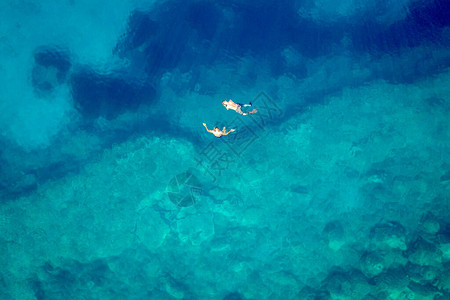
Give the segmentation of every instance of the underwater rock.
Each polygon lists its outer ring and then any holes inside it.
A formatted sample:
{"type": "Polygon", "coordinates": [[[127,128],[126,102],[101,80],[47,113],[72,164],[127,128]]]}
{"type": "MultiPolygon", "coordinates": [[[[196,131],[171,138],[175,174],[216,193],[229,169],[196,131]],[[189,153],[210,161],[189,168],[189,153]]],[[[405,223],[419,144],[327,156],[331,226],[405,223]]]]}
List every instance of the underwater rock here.
{"type": "Polygon", "coordinates": [[[371,168],[364,176],[365,182],[369,184],[385,184],[389,179],[390,181],[390,174],[386,171],[382,169],[375,168],[371,168]]]}
{"type": "Polygon", "coordinates": [[[0,195],[4,195],[3,193],[11,195],[22,195],[34,190],[38,187],[38,176],[37,176],[31,172],[30,173],[14,174],[10,175],[0,179],[0,195]]]}
{"type": "Polygon", "coordinates": [[[294,299],[300,291],[301,284],[295,276],[289,272],[281,271],[279,272],[274,272],[269,274],[264,280],[266,282],[270,282],[270,285],[274,291],[272,297],[280,299],[294,299]],[[276,287],[276,290],[273,288],[276,287]]]}
{"type": "Polygon", "coordinates": [[[430,212],[429,212],[422,217],[419,227],[420,232],[421,230],[421,235],[422,237],[427,239],[431,239],[438,233],[440,229],[440,225],[439,221],[435,215],[430,212]]]}
{"type": "Polygon", "coordinates": [[[182,242],[189,242],[193,245],[199,245],[205,241],[211,238],[214,234],[214,230],[213,215],[204,213],[202,214],[197,214],[199,213],[191,215],[181,218],[177,221],[177,230],[178,236],[182,242]]]}
{"type": "Polygon", "coordinates": [[[373,286],[369,284],[365,276],[360,272],[356,270],[352,270],[351,272],[345,272],[342,270],[331,271],[328,276],[323,282],[323,288],[328,291],[332,299],[363,299],[367,295],[371,293],[373,289],[373,286]]]}
{"type": "Polygon", "coordinates": [[[168,276],[163,279],[164,280],[164,284],[165,292],[169,294],[171,296],[176,299],[186,299],[186,286],[182,283],[180,281],[176,280],[170,276],[168,276]]]}
{"type": "MultiPolygon", "coordinates": [[[[194,53],[196,53],[200,45],[194,45],[198,39],[194,29],[190,27],[189,20],[188,3],[168,1],[157,6],[151,11],[140,11],[136,10],[132,12],[128,21],[126,32],[120,39],[114,51],[121,57],[126,58],[134,65],[153,79],[159,78],[164,72],[172,70],[175,68],[183,68],[183,72],[189,70],[195,62],[194,53]]],[[[195,8],[190,12],[194,15],[197,10],[195,8]]]]}
{"type": "Polygon", "coordinates": [[[175,92],[179,96],[183,96],[191,87],[193,75],[192,72],[181,73],[179,69],[173,69],[175,70],[165,72],[161,77],[160,83],[162,88],[169,88],[175,92]]]}
{"type": "Polygon", "coordinates": [[[443,294],[441,293],[433,286],[429,284],[425,285],[421,285],[421,284],[415,282],[411,282],[408,287],[410,291],[414,296],[412,299],[434,300],[436,296],[443,294]]]}
{"type": "Polygon", "coordinates": [[[383,249],[396,249],[405,250],[407,249],[406,240],[406,229],[400,224],[393,221],[378,224],[371,229],[370,235],[372,242],[376,248],[383,249]]]}
{"type": "Polygon", "coordinates": [[[241,292],[243,296],[244,299],[270,299],[273,292],[272,291],[261,278],[257,271],[255,271],[247,277],[247,281],[245,285],[241,288],[241,292]]]}
{"type": "Polygon", "coordinates": [[[444,185],[449,184],[450,182],[450,170],[448,171],[440,177],[440,182],[444,185]]]}
{"type": "Polygon", "coordinates": [[[345,243],[344,229],[342,225],[339,221],[333,221],[326,224],[323,233],[325,237],[328,242],[328,247],[334,251],[338,251],[345,243]]]}
{"type": "Polygon", "coordinates": [[[442,258],[444,262],[449,262],[450,260],[450,224],[446,224],[441,229],[437,236],[438,246],[440,250],[442,253],[442,258]]]}
{"type": "Polygon", "coordinates": [[[381,254],[383,258],[385,263],[385,267],[388,268],[396,268],[404,266],[408,263],[408,259],[404,256],[404,252],[398,249],[391,249],[393,250],[385,251],[381,251],[380,256],[381,254]]]}
{"type": "Polygon", "coordinates": [[[429,105],[430,107],[437,108],[445,108],[446,100],[443,98],[435,96],[432,96],[425,99],[424,100],[425,104],[429,105]]]}
{"type": "Polygon", "coordinates": [[[324,287],[330,294],[332,298],[334,298],[351,294],[350,287],[351,286],[349,280],[350,280],[349,275],[342,271],[337,271],[339,272],[331,272],[325,280],[323,281],[324,287]]]}
{"type": "Polygon", "coordinates": [[[368,282],[366,277],[360,272],[356,270],[355,270],[351,272],[352,292],[352,297],[356,298],[357,299],[361,299],[368,295],[374,290],[372,285],[368,282]]]}
{"type": "Polygon", "coordinates": [[[35,50],[34,57],[34,63],[31,76],[34,89],[38,94],[42,94],[50,92],[54,90],[54,88],[64,83],[71,66],[70,57],[66,51],[52,47],[42,47],[35,50]]]}
{"type": "Polygon", "coordinates": [[[139,216],[136,223],[136,234],[142,244],[148,249],[152,251],[160,246],[164,241],[166,237],[170,232],[170,228],[168,224],[161,217],[159,213],[150,207],[148,207],[139,212],[139,216]]]}
{"type": "Polygon", "coordinates": [[[410,263],[408,263],[405,267],[408,273],[408,275],[411,280],[412,281],[422,285],[435,283],[436,280],[439,274],[439,269],[435,267],[431,266],[422,266],[410,263]]]}
{"type": "Polygon", "coordinates": [[[384,268],[385,270],[384,262],[382,257],[376,253],[372,252],[373,253],[365,253],[361,258],[360,263],[360,267],[363,274],[369,278],[371,278],[378,275],[383,272],[384,268]]]}
{"type": "Polygon", "coordinates": [[[186,20],[190,28],[193,28],[201,39],[212,40],[214,37],[223,18],[223,14],[221,9],[213,2],[203,1],[193,2],[188,5],[186,13],[186,20]]]}
{"type": "Polygon", "coordinates": [[[377,293],[379,294],[369,294],[364,297],[363,300],[375,300],[384,299],[386,298],[385,294],[381,293],[377,293]]]}
{"type": "Polygon", "coordinates": [[[440,267],[442,263],[442,253],[437,246],[432,243],[428,242],[419,236],[415,241],[411,243],[407,252],[407,257],[411,263],[423,266],[424,265],[431,266],[440,267]]]}
{"type": "Polygon", "coordinates": [[[416,296],[414,292],[412,291],[407,287],[408,288],[403,289],[398,295],[395,291],[391,294],[389,299],[406,300],[411,300],[416,299],[416,296]]]}
{"type": "Polygon", "coordinates": [[[448,293],[450,293],[450,265],[446,265],[446,270],[439,275],[439,281],[437,285],[439,289],[440,289],[448,293]]]}
{"type": "Polygon", "coordinates": [[[198,195],[202,192],[202,185],[199,179],[195,175],[192,171],[188,170],[173,177],[169,182],[166,188],[166,192],[169,200],[177,207],[188,207],[193,205],[196,203],[198,195]]]}
{"type": "Polygon", "coordinates": [[[297,295],[296,299],[313,300],[319,299],[318,298],[318,294],[319,292],[312,288],[308,286],[304,286],[297,295]]]}
{"type": "Polygon", "coordinates": [[[241,300],[243,299],[241,295],[240,294],[236,292],[231,292],[233,293],[228,293],[228,294],[224,296],[223,300],[241,300]]]}
{"type": "Polygon", "coordinates": [[[135,10],[131,14],[128,20],[128,28],[127,33],[122,36],[115,49],[116,54],[122,55],[124,50],[132,50],[137,48],[150,41],[153,41],[157,39],[157,34],[160,29],[156,21],[152,20],[151,16],[147,13],[135,10]]]}
{"type": "Polygon", "coordinates": [[[61,258],[61,262],[56,263],[47,262],[34,270],[37,274],[37,278],[33,279],[35,293],[35,297],[31,298],[27,298],[23,297],[14,299],[83,299],[90,298],[89,293],[91,297],[94,290],[98,293],[102,293],[102,297],[109,298],[113,295],[120,298],[123,298],[122,290],[124,286],[118,281],[117,276],[109,267],[106,259],[93,260],[86,263],[82,263],[76,260],[61,258]]]}
{"type": "Polygon", "coordinates": [[[380,274],[374,278],[374,283],[375,281],[377,291],[387,294],[386,298],[391,299],[400,299],[399,297],[404,290],[407,289],[409,282],[410,282],[408,278],[407,273],[403,267],[394,269],[390,269],[380,274]]]}
{"type": "Polygon", "coordinates": [[[73,73],[70,80],[72,95],[76,108],[86,117],[96,118],[102,116],[108,119],[112,119],[125,112],[137,110],[141,104],[154,102],[156,95],[156,91],[150,83],[135,79],[130,78],[126,78],[119,72],[104,74],[95,71],[89,68],[83,68],[73,73]]]}
{"type": "Polygon", "coordinates": [[[446,262],[450,261],[450,243],[446,243],[448,244],[441,244],[440,243],[439,248],[442,253],[442,258],[444,262],[446,262]]]}

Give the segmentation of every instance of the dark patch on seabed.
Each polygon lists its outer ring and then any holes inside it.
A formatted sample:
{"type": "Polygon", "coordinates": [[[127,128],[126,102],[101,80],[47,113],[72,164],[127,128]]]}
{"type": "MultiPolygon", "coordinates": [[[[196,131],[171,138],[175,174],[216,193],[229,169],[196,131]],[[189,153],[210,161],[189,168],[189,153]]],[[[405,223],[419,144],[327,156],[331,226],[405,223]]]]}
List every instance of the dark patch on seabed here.
{"type": "Polygon", "coordinates": [[[53,47],[40,47],[35,50],[34,57],[34,63],[32,71],[32,83],[36,93],[39,95],[44,95],[54,90],[58,86],[64,83],[72,64],[71,61],[70,56],[66,50],[60,49],[53,47]]]}
{"type": "MultiPolygon", "coordinates": [[[[300,2],[286,0],[253,2],[237,1],[167,1],[148,10],[136,10],[130,14],[126,31],[119,39],[113,53],[131,61],[131,66],[108,73],[103,73],[91,66],[78,66],[73,63],[69,50],[46,46],[38,47],[34,53],[34,62],[31,76],[34,90],[39,96],[50,94],[57,86],[67,82],[70,86],[75,105],[85,118],[84,129],[102,137],[103,145],[112,145],[115,135],[120,136],[119,132],[98,132],[92,128],[92,122],[99,117],[113,119],[126,111],[137,112],[142,105],[151,105],[158,101],[160,76],[167,71],[192,72],[194,81],[200,78],[201,68],[219,62],[229,62],[229,57],[240,57],[250,54],[257,60],[270,61],[273,77],[289,71],[301,79],[308,75],[305,67],[291,68],[286,66],[280,54],[284,48],[291,47],[304,57],[311,59],[332,54],[334,45],[339,44],[344,35],[350,36],[353,53],[356,57],[367,53],[373,56],[381,56],[386,53],[396,55],[410,47],[429,42],[440,43],[439,36],[450,24],[450,1],[413,2],[408,8],[409,12],[406,18],[388,26],[374,21],[373,16],[367,16],[367,21],[363,23],[344,22],[325,24],[302,18],[296,12],[300,2]]],[[[395,82],[412,83],[416,80],[434,75],[450,66],[450,58],[433,59],[426,53],[420,57],[397,64],[372,69],[372,79],[380,77],[395,82]]],[[[15,195],[19,192],[34,190],[36,182],[77,171],[79,162],[70,164],[66,162],[65,167],[59,162],[39,169],[26,170],[22,188],[15,189],[8,180],[3,180],[0,186],[15,195]],[[58,175],[45,175],[50,172],[58,175]]],[[[132,126],[120,135],[127,136],[131,131],[142,132],[148,130],[175,137],[188,139],[197,144],[198,139],[163,118],[153,116],[153,120],[147,120],[137,128],[132,126]]],[[[352,86],[364,83],[357,79],[334,86],[324,86],[322,90],[303,97],[303,102],[287,108],[285,117],[289,118],[303,112],[310,106],[322,102],[326,95],[339,93],[346,84],[352,86]]]]}
{"type": "Polygon", "coordinates": [[[155,100],[156,92],[152,85],[139,82],[130,78],[129,80],[115,74],[104,75],[86,67],[72,74],[71,81],[72,93],[75,104],[78,107],[85,117],[94,118],[101,116],[111,119],[127,111],[136,111],[142,103],[148,104],[155,100]]]}
{"type": "MultiPolygon", "coordinates": [[[[409,8],[410,12],[406,18],[387,27],[374,19],[370,14],[365,22],[357,23],[344,22],[325,24],[303,19],[296,13],[294,1],[266,1],[258,5],[239,2],[232,3],[190,2],[169,1],[148,12],[136,11],[130,15],[127,32],[120,40],[116,48],[117,53],[121,56],[145,61],[145,68],[150,76],[158,76],[166,70],[177,68],[183,71],[189,70],[201,64],[208,64],[220,61],[226,61],[229,56],[244,56],[250,52],[254,56],[266,60],[281,61],[280,52],[284,47],[292,47],[302,55],[309,58],[330,54],[345,35],[350,37],[355,54],[367,52],[373,55],[385,53],[397,53],[402,50],[431,41],[437,41],[442,31],[449,23],[449,4],[444,1],[414,4],[409,8]],[[138,48],[141,55],[134,55],[138,48]]],[[[273,75],[281,74],[286,67],[276,63],[273,75]]],[[[432,68],[427,68],[425,76],[437,71],[432,68]]],[[[304,70],[299,70],[299,76],[305,76],[304,70]]],[[[407,78],[408,83],[414,78],[407,78]]]]}

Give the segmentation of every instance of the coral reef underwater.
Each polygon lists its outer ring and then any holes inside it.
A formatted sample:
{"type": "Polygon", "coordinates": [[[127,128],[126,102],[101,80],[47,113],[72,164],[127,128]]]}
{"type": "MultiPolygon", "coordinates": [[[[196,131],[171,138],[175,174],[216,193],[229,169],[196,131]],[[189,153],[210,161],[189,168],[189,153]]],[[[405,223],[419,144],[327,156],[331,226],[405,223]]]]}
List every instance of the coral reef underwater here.
{"type": "Polygon", "coordinates": [[[428,211],[424,216],[416,231],[408,232],[399,224],[395,222],[385,222],[375,225],[371,230],[372,239],[367,248],[371,252],[365,252],[361,255],[359,268],[343,269],[332,271],[320,284],[319,288],[304,287],[298,295],[300,299],[406,299],[446,299],[450,298],[449,277],[450,260],[444,257],[440,248],[445,247],[446,242],[442,243],[438,240],[439,236],[449,234],[444,230],[440,230],[441,226],[449,226],[444,216],[438,217],[428,211]],[[429,241],[421,237],[425,231],[429,241]]]}

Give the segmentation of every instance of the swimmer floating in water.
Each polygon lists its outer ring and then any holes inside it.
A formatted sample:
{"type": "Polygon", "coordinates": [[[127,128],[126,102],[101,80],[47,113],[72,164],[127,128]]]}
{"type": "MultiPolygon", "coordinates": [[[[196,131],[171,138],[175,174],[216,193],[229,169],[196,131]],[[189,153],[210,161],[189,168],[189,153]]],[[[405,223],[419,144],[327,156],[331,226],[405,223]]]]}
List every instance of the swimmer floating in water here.
{"type": "Polygon", "coordinates": [[[253,110],[247,113],[244,113],[241,108],[242,107],[252,106],[252,104],[251,103],[242,105],[234,102],[234,101],[230,99],[231,100],[225,101],[227,100],[222,101],[222,103],[225,107],[227,110],[231,109],[242,115],[255,114],[257,111],[257,109],[253,109],[253,110]]]}
{"type": "Polygon", "coordinates": [[[216,127],[212,130],[209,130],[206,125],[207,124],[203,123],[204,126],[208,132],[213,133],[216,137],[220,138],[223,135],[227,135],[232,132],[236,130],[234,129],[230,129],[230,131],[226,132],[226,127],[223,127],[222,131],[221,129],[220,131],[218,127],[216,127]]]}

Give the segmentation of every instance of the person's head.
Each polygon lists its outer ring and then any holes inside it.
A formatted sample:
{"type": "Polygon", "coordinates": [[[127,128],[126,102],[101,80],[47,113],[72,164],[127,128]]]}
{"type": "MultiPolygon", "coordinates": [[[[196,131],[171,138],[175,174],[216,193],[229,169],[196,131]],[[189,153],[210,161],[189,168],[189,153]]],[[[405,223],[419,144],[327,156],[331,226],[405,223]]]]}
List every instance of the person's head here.
{"type": "Polygon", "coordinates": [[[214,130],[218,131],[220,129],[218,127],[214,127],[214,130]]]}
{"type": "Polygon", "coordinates": [[[222,103],[225,107],[226,104],[226,100],[223,100],[222,103]]]}

